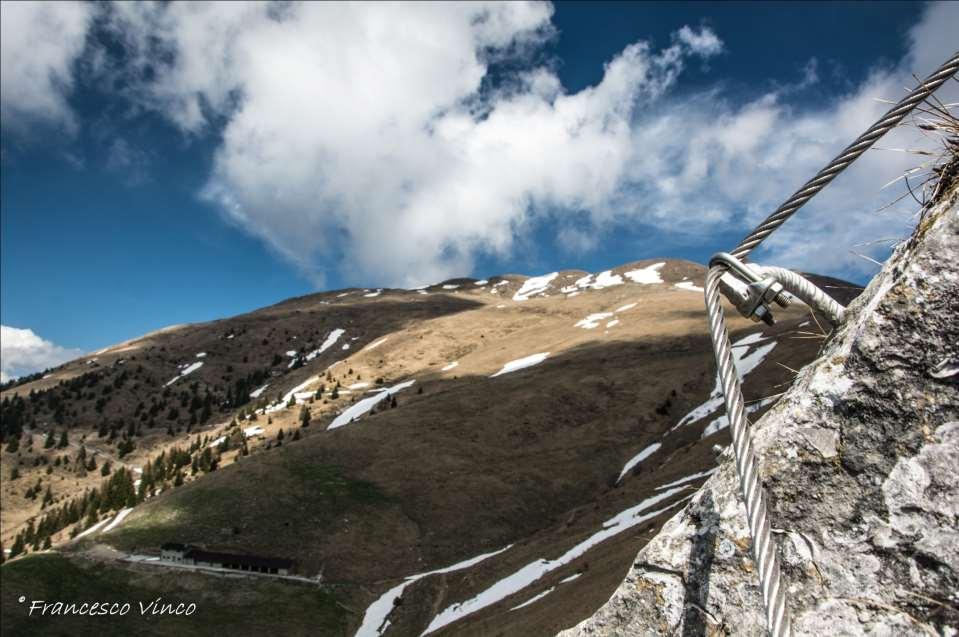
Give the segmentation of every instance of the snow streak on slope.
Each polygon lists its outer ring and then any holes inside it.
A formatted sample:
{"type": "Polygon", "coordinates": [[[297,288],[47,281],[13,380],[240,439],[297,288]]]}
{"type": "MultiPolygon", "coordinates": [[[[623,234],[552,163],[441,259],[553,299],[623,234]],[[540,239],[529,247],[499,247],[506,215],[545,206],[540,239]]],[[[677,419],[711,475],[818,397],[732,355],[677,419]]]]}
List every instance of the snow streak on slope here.
{"type": "Polygon", "coordinates": [[[505,374],[513,372],[533,366],[543,362],[549,356],[549,352],[545,352],[532,355],[506,363],[500,371],[490,376],[492,378],[505,374]]]}
{"type": "Polygon", "coordinates": [[[588,315],[586,318],[579,321],[575,324],[575,327],[580,327],[584,329],[593,329],[599,326],[599,322],[614,315],[614,312],[601,312],[588,315]]]}
{"type": "Polygon", "coordinates": [[[697,473],[693,474],[677,480],[655,488],[655,490],[662,490],[690,482],[702,478],[706,477],[717,471],[717,467],[697,473]]]}
{"type": "MultiPolygon", "coordinates": [[[[732,344],[734,363],[741,381],[748,374],[754,370],[776,346],[777,342],[773,341],[759,347],[749,355],[745,354],[749,349],[750,345],[763,338],[761,333],[755,333],[744,337],[732,344]]],[[[724,402],[720,378],[717,373],[715,385],[707,401],[695,408],[681,419],[670,431],[674,430],[686,424],[696,422],[715,412],[723,406],[724,402]]]]}
{"type": "Polygon", "coordinates": [[[661,443],[653,443],[644,449],[638,454],[629,460],[624,466],[617,480],[618,484],[628,472],[641,462],[657,451],[661,447],[661,443]]]}
{"type": "Polygon", "coordinates": [[[324,352],[337,342],[337,341],[345,332],[345,330],[338,328],[331,331],[325,340],[318,349],[315,350],[306,355],[305,360],[309,362],[324,352]]]}
{"type": "Polygon", "coordinates": [[[693,282],[689,281],[683,281],[678,283],[674,284],[674,287],[684,290],[696,292],[700,293],[704,293],[704,288],[697,286],[693,282]]]}
{"type": "Polygon", "coordinates": [[[372,396],[363,399],[347,408],[343,413],[336,417],[326,429],[334,429],[348,424],[357,418],[367,413],[377,404],[391,395],[413,385],[416,380],[409,380],[386,389],[372,396]]]}
{"type": "Polygon", "coordinates": [[[590,274],[577,280],[574,285],[578,288],[583,289],[596,289],[598,290],[617,285],[624,284],[623,278],[619,275],[614,275],[611,270],[607,270],[594,275],[590,274]]]}
{"type": "Polygon", "coordinates": [[[623,273],[625,277],[636,283],[645,284],[649,284],[664,283],[658,271],[665,265],[665,262],[660,262],[643,268],[623,273]]]}
{"type": "Polygon", "coordinates": [[[541,599],[551,593],[556,587],[550,587],[550,588],[538,594],[526,601],[518,605],[511,608],[510,611],[514,611],[530,605],[541,599]]]}
{"type": "MultiPolygon", "coordinates": [[[[705,438],[726,428],[729,426],[728,416],[724,414],[709,423],[702,433],[701,438],[705,438]]],[[[746,405],[744,410],[746,414],[751,414],[766,406],[776,402],[780,396],[773,396],[749,405],[746,405]]]]}
{"type": "Polygon", "coordinates": [[[676,506],[686,499],[681,500],[669,506],[641,515],[643,511],[687,489],[689,487],[678,487],[648,498],[639,504],[624,511],[605,522],[602,530],[576,545],[554,560],[540,559],[525,566],[505,578],[498,581],[475,597],[448,607],[433,619],[422,635],[426,635],[482,609],[497,603],[529,586],[547,574],[585,554],[591,548],[676,506]]]}
{"type": "Polygon", "coordinates": [[[401,584],[390,589],[367,608],[362,624],[354,637],[377,637],[385,631],[387,618],[394,607],[395,600],[399,599],[406,587],[423,578],[431,575],[452,572],[473,566],[488,558],[499,554],[509,549],[512,544],[496,551],[480,555],[444,568],[407,577],[401,584]]]}
{"type": "Polygon", "coordinates": [[[108,532],[119,525],[130,512],[132,512],[133,508],[125,508],[119,512],[116,516],[103,530],[104,533],[108,532]]]}
{"type": "Polygon", "coordinates": [[[202,361],[196,362],[189,365],[182,370],[179,375],[175,377],[166,383],[165,386],[169,386],[177,381],[181,378],[197,370],[202,367],[204,363],[202,361]]]}
{"type": "Polygon", "coordinates": [[[250,398],[257,398],[269,387],[270,383],[267,383],[249,394],[250,398]]]}
{"type": "Polygon", "coordinates": [[[513,297],[513,301],[523,301],[527,300],[532,296],[544,292],[548,287],[550,282],[558,276],[558,271],[552,273],[527,279],[513,297]]]}
{"type": "Polygon", "coordinates": [[[101,527],[109,521],[109,519],[105,519],[96,523],[87,529],[76,536],[77,540],[78,539],[95,532],[101,527]]]}

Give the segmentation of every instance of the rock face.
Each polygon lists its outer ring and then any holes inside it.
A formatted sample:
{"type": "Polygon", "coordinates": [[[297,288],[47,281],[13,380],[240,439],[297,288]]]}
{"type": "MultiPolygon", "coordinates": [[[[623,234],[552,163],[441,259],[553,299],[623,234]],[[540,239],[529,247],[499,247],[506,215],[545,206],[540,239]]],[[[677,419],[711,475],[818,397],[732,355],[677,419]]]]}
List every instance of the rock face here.
{"type": "MultiPolygon", "coordinates": [[[[959,620],[959,371],[959,217],[956,184],[928,213],[908,243],[902,245],[848,311],[844,324],[829,338],[820,357],[801,371],[789,393],[752,428],[777,540],[795,635],[955,635],[959,620]]],[[[718,472],[638,555],[625,580],[600,611],[561,635],[764,635],[765,619],[730,447],[718,472]]]]}

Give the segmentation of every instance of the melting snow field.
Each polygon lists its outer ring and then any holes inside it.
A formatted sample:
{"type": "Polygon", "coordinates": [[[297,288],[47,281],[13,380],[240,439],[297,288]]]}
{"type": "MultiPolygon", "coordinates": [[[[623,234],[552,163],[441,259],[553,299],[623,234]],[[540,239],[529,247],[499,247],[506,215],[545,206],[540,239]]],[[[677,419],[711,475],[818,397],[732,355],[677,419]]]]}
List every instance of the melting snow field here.
{"type": "Polygon", "coordinates": [[[264,433],[264,429],[259,426],[253,426],[244,429],[243,432],[245,437],[247,438],[264,433]]]}
{"type": "Polygon", "coordinates": [[[249,394],[250,398],[257,398],[270,386],[269,382],[255,390],[249,394]]]}
{"type": "Polygon", "coordinates": [[[458,361],[455,361],[448,364],[441,369],[441,371],[449,371],[455,368],[459,365],[458,361]]]}
{"type": "Polygon", "coordinates": [[[664,283],[660,275],[659,271],[665,264],[665,262],[661,262],[639,269],[623,273],[625,277],[636,283],[645,284],[651,284],[664,283]]]}
{"type": "Polygon", "coordinates": [[[527,279],[519,290],[513,296],[513,301],[526,301],[532,296],[543,292],[547,290],[550,282],[558,276],[558,271],[552,273],[527,279]]]}
{"type": "Polygon", "coordinates": [[[365,398],[350,406],[342,413],[334,419],[326,429],[330,430],[349,424],[354,420],[370,411],[374,406],[389,396],[409,387],[415,383],[415,380],[409,380],[386,389],[372,396],[365,398]]]}
{"type": "Polygon", "coordinates": [[[585,554],[588,550],[612,537],[630,529],[671,509],[684,502],[685,498],[669,506],[643,514],[645,510],[688,488],[689,487],[677,487],[648,498],[639,504],[626,510],[603,523],[603,529],[573,547],[554,560],[540,559],[525,566],[481,592],[477,596],[460,603],[455,603],[445,609],[434,618],[422,635],[428,634],[482,609],[497,603],[529,586],[547,574],[585,554]]]}
{"type": "Polygon", "coordinates": [[[376,291],[365,294],[364,293],[364,297],[371,298],[379,296],[382,292],[382,289],[381,289],[376,290],[376,291]]]}
{"type": "MultiPolygon", "coordinates": [[[[752,333],[733,343],[732,348],[735,369],[736,367],[740,381],[762,363],[765,358],[776,346],[775,340],[760,346],[750,354],[746,354],[750,346],[765,339],[761,333],[752,333]]],[[[670,431],[674,430],[686,424],[696,422],[712,414],[722,407],[724,402],[720,378],[717,373],[716,383],[707,401],[695,408],[681,419],[670,431]]]]}
{"type": "Polygon", "coordinates": [[[628,472],[644,460],[654,453],[661,447],[661,443],[653,443],[644,449],[638,454],[629,460],[624,466],[617,480],[617,483],[621,482],[628,472]]]}
{"type": "Polygon", "coordinates": [[[202,361],[196,362],[189,365],[182,370],[179,375],[175,377],[166,383],[165,386],[168,386],[174,383],[180,379],[197,370],[202,367],[204,363],[202,361]]]}
{"type": "Polygon", "coordinates": [[[406,587],[423,578],[431,575],[451,572],[468,568],[509,549],[512,544],[497,551],[480,555],[444,568],[407,577],[402,583],[390,589],[372,604],[367,609],[362,623],[354,637],[377,637],[383,634],[389,623],[387,618],[394,607],[395,601],[399,599],[406,587]]]}
{"type": "Polygon", "coordinates": [[[490,376],[492,378],[505,374],[513,372],[537,365],[545,360],[549,356],[549,352],[545,352],[532,355],[506,363],[500,371],[490,376]]]}

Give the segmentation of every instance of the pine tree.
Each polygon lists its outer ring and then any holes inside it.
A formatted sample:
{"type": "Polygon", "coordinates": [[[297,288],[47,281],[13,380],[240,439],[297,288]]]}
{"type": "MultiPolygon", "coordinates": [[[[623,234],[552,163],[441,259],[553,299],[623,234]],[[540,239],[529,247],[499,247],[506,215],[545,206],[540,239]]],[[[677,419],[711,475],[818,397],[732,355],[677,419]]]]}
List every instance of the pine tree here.
{"type": "Polygon", "coordinates": [[[110,474],[111,470],[111,465],[110,461],[107,461],[102,465],[101,470],[101,475],[103,476],[107,476],[110,474]]]}
{"type": "Polygon", "coordinates": [[[52,430],[47,433],[44,443],[44,448],[46,449],[53,448],[55,444],[54,432],[52,430]]]}
{"type": "Polygon", "coordinates": [[[68,434],[65,428],[61,433],[57,447],[58,449],[62,449],[67,447],[69,443],[68,438],[68,434]]]}
{"type": "Polygon", "coordinates": [[[397,407],[397,401],[395,395],[391,396],[390,404],[390,408],[393,408],[397,407]]]}
{"type": "Polygon", "coordinates": [[[15,557],[23,553],[25,549],[25,544],[22,532],[21,532],[16,535],[13,546],[11,548],[9,558],[15,557]]]}
{"type": "Polygon", "coordinates": [[[10,477],[10,481],[17,480],[19,477],[19,470],[17,466],[16,465],[11,468],[10,477]]]}
{"type": "Polygon", "coordinates": [[[299,417],[300,423],[303,428],[309,427],[311,420],[311,413],[309,408],[304,405],[301,409],[299,417]]]}

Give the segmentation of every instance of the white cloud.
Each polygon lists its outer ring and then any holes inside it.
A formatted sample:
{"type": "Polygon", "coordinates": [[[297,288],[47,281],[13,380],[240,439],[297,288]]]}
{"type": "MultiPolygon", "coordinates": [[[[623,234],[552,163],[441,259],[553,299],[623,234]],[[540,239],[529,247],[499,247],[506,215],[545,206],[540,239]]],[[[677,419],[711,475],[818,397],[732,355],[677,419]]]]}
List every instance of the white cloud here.
{"type": "Polygon", "coordinates": [[[708,29],[701,29],[698,33],[688,26],[684,26],[678,31],[677,36],[679,40],[690,47],[692,51],[703,56],[712,56],[720,53],[723,49],[723,43],[715,33],[708,29]]]}
{"type": "Polygon", "coordinates": [[[56,2],[0,2],[0,112],[4,126],[19,133],[36,124],[51,124],[60,126],[71,132],[76,128],[75,118],[65,99],[73,83],[72,65],[83,50],[87,32],[94,10],[93,3],[60,1],[56,2]]]}
{"type": "Polygon", "coordinates": [[[553,33],[551,4],[538,3],[358,4],[308,3],[288,6],[278,17],[265,5],[124,5],[115,17],[136,51],[146,52],[144,33],[158,34],[176,58],[143,93],[144,103],[158,104],[169,117],[188,133],[202,129],[210,113],[229,117],[205,194],[232,218],[309,272],[332,259],[357,280],[406,285],[468,272],[479,253],[506,255],[538,211],[579,209],[603,216],[619,187],[631,150],[631,125],[638,108],[658,100],[676,81],[688,57],[714,55],[722,46],[709,30],[681,29],[670,48],[655,52],[643,41],[629,46],[607,64],[601,82],[578,93],[566,94],[552,69],[528,68],[494,93],[482,93],[481,85],[492,60],[513,56],[523,59],[553,33]]]}
{"type": "Polygon", "coordinates": [[[1,325],[0,330],[0,382],[7,382],[11,379],[37,372],[47,368],[56,366],[83,355],[82,350],[64,348],[40,337],[31,330],[1,325]]]}
{"type": "MultiPolygon", "coordinates": [[[[719,84],[699,94],[673,98],[671,91],[692,59],[705,60],[725,51],[719,33],[679,25],[669,47],[657,51],[640,40],[610,59],[599,83],[576,93],[566,92],[553,68],[532,63],[554,32],[551,5],[537,2],[388,4],[192,2],[97,4],[130,54],[122,73],[127,97],[142,107],[157,109],[188,136],[205,133],[214,122],[226,122],[203,196],[216,204],[228,219],[256,235],[319,281],[330,266],[362,285],[408,284],[468,274],[479,255],[507,256],[527,245],[536,222],[552,216],[556,245],[575,252],[597,249],[604,233],[640,225],[658,227],[666,240],[705,241],[718,231],[747,231],[888,108],[875,98],[896,99],[913,83],[911,73],[926,75],[951,53],[959,3],[931,4],[909,35],[909,54],[893,68],[876,68],[857,89],[820,108],[794,107],[803,90],[819,80],[813,59],[791,84],[784,84],[746,103],[719,84]],[[492,90],[483,83],[493,63],[507,59],[515,69],[492,90]]],[[[915,155],[876,150],[869,153],[767,242],[759,257],[774,263],[846,275],[871,266],[848,252],[855,243],[908,232],[909,214],[873,212],[899,193],[877,188],[917,162],[915,155]]],[[[879,143],[887,147],[929,146],[915,131],[901,130],[879,143]]],[[[36,113],[54,112],[69,122],[60,91],[36,113]]],[[[52,83],[57,91],[70,84],[69,64],[61,63],[52,83]]],[[[121,146],[112,148],[115,162],[131,159],[121,146]]]]}
{"type": "MultiPolygon", "coordinates": [[[[932,5],[910,33],[911,52],[894,68],[876,68],[857,90],[820,109],[806,110],[789,107],[788,101],[798,86],[786,86],[743,105],[734,103],[718,89],[680,102],[665,100],[633,124],[633,156],[628,163],[622,209],[627,217],[637,217],[667,230],[702,235],[738,227],[748,230],[772,211],[884,113],[890,106],[880,100],[899,100],[915,83],[912,75],[927,76],[952,53],[954,41],[953,25],[959,23],[959,3],[932,5]]],[[[887,237],[904,237],[912,226],[915,206],[911,198],[881,213],[875,211],[901,194],[904,185],[880,192],[882,186],[926,158],[882,148],[932,148],[942,142],[926,138],[913,127],[903,127],[887,135],[768,240],[757,256],[760,260],[819,272],[852,275],[876,270],[874,265],[853,254],[850,250],[882,257],[883,244],[859,245],[887,237]]],[[[957,101],[957,84],[949,83],[937,94],[946,101],[957,101]]],[[[815,82],[815,66],[807,66],[798,89],[815,82]]]]}

